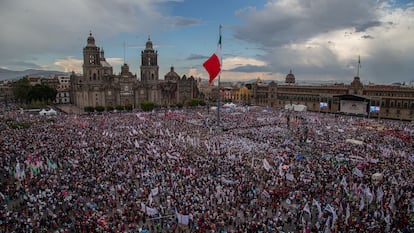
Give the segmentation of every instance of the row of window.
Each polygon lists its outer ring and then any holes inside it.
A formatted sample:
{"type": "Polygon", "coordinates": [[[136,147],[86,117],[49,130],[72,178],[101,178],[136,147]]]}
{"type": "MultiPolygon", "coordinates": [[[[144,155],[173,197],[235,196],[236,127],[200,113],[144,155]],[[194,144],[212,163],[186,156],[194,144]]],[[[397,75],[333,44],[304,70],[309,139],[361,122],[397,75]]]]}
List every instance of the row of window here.
{"type": "Polygon", "coordinates": [[[376,96],[380,96],[397,97],[403,97],[414,98],[414,93],[398,92],[377,92],[373,93],[369,93],[369,95],[376,96]]]}
{"type": "Polygon", "coordinates": [[[58,103],[69,103],[69,98],[64,98],[60,99],[56,99],[55,102],[58,103]]]}
{"type": "MultiPolygon", "coordinates": [[[[396,109],[398,110],[395,110],[395,112],[397,115],[401,114],[401,110],[400,109],[396,109]]],[[[388,109],[385,109],[385,114],[389,114],[392,112],[388,109]]],[[[409,115],[412,116],[414,115],[414,111],[410,110],[412,111],[409,111],[409,115]]]]}
{"type": "Polygon", "coordinates": [[[58,93],[58,97],[69,97],[69,93],[67,92],[60,92],[62,93],[58,93]]]}
{"type": "MultiPolygon", "coordinates": [[[[411,103],[398,101],[397,100],[396,104],[394,100],[391,100],[388,105],[389,107],[406,108],[411,107],[409,108],[414,108],[414,102],[411,102],[411,103]]],[[[381,104],[381,106],[386,106],[386,105],[385,101],[382,101],[381,104]]]]}
{"type": "MultiPolygon", "coordinates": [[[[298,96],[282,95],[277,97],[279,98],[277,99],[284,100],[298,101],[313,102],[332,102],[332,97],[328,97],[310,96],[298,96]]],[[[403,108],[414,108],[414,102],[403,101],[399,101],[391,100],[387,104],[384,100],[382,101],[381,102],[381,106],[384,107],[389,107],[394,108],[392,107],[403,108]]],[[[378,100],[371,100],[370,103],[371,106],[380,106],[380,101],[378,100]]],[[[257,99],[260,99],[266,97],[264,96],[257,96],[257,99]]],[[[271,95],[271,98],[274,98],[274,95],[271,95]]],[[[336,102],[336,98],[335,101],[333,102],[336,102]]]]}
{"type": "MultiPolygon", "coordinates": [[[[278,96],[278,99],[287,100],[302,101],[319,102],[331,102],[332,100],[332,98],[331,97],[327,97],[311,96],[291,96],[285,95],[283,96],[278,96]]],[[[273,94],[271,97],[273,98],[273,94]]]]}

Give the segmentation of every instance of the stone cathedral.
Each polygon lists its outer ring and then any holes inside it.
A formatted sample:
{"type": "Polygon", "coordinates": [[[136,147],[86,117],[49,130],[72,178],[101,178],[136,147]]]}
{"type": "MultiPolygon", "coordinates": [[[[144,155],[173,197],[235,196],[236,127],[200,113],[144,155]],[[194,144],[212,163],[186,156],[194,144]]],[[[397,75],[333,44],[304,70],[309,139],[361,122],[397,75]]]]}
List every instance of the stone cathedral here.
{"type": "Polygon", "coordinates": [[[181,79],[173,68],[165,75],[163,80],[159,80],[158,51],[154,50],[152,42],[148,37],[145,48],[141,53],[141,70],[139,78],[130,71],[128,64],[123,64],[119,74],[114,74],[112,66],[106,61],[104,54],[104,50],[96,46],[94,38],[91,33],[87,39],[87,44],[83,49],[83,77],[72,73],[70,78],[71,82],[71,100],[73,104],[81,108],[88,106],[97,107],[95,106],[114,107],[121,105],[131,105],[135,108],[140,108],[140,104],[144,101],[149,101],[161,106],[169,106],[179,104],[187,105],[188,101],[194,98],[200,98],[200,93],[198,89],[197,80],[192,77],[187,78],[184,74],[181,79]]]}

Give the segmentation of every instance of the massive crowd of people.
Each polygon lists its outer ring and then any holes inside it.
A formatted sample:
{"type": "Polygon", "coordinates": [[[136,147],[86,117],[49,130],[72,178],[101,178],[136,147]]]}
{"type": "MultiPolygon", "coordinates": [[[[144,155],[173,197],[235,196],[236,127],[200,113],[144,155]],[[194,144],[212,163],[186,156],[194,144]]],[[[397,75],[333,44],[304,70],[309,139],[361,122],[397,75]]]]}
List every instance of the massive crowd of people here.
{"type": "Polygon", "coordinates": [[[414,223],[414,197],[413,193],[414,161],[413,124],[409,122],[306,112],[294,112],[256,107],[223,109],[219,131],[216,126],[215,112],[204,109],[190,109],[175,111],[140,112],[45,116],[26,113],[3,112],[0,116],[0,167],[2,176],[0,190],[0,232],[228,232],[408,232],[414,223]],[[25,122],[29,127],[10,127],[9,122],[25,122]]]}

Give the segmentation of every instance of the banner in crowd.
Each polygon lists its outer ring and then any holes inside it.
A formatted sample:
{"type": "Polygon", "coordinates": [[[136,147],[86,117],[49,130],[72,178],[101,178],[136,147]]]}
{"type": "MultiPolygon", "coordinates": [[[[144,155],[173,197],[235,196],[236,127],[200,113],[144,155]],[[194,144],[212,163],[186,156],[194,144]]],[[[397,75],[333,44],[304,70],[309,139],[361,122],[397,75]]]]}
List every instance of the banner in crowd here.
{"type": "Polygon", "coordinates": [[[158,210],[154,208],[151,208],[147,206],[142,202],[141,203],[141,211],[145,213],[150,216],[154,216],[158,214],[158,210]]]}
{"type": "Polygon", "coordinates": [[[177,212],[176,211],[176,216],[179,224],[187,225],[189,224],[190,216],[188,215],[184,215],[177,212]]]}

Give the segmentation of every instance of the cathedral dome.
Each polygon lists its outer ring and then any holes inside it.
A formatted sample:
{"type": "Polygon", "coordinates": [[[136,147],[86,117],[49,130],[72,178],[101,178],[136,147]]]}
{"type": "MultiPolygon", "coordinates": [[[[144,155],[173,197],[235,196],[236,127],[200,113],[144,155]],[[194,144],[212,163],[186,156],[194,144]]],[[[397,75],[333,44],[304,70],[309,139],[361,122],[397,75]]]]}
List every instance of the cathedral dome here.
{"type": "Polygon", "coordinates": [[[168,72],[165,76],[165,80],[170,81],[180,80],[178,79],[180,78],[179,75],[174,71],[174,67],[171,67],[170,72],[168,72]]]}
{"type": "Polygon", "coordinates": [[[285,83],[289,83],[291,84],[295,83],[295,77],[293,73],[292,74],[292,70],[290,70],[290,73],[286,76],[285,83]]]}

